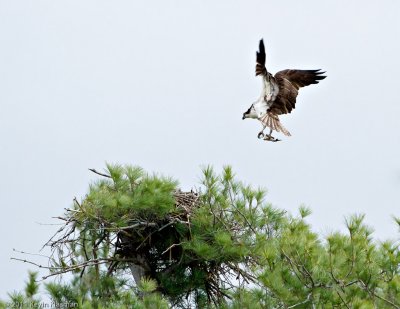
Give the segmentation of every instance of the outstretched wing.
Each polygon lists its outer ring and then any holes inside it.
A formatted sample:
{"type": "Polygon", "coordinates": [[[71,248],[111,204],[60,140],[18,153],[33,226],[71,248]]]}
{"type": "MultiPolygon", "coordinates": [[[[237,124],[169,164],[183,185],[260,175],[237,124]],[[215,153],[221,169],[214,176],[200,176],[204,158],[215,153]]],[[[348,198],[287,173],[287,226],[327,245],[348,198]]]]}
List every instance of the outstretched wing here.
{"type": "Polygon", "coordinates": [[[266,59],[265,48],[264,43],[262,38],[259,43],[259,50],[256,54],[256,76],[261,75],[263,82],[263,87],[261,95],[264,99],[266,101],[270,102],[275,100],[278,93],[279,89],[278,85],[273,75],[267,71],[265,65],[266,59]]]}
{"type": "Polygon", "coordinates": [[[266,57],[265,51],[265,47],[263,41],[263,39],[261,39],[259,43],[259,50],[256,54],[256,76],[261,75],[265,75],[267,72],[265,65],[266,57]]]}
{"type": "Polygon", "coordinates": [[[283,70],[275,74],[275,79],[279,87],[279,92],[275,100],[271,106],[269,111],[277,115],[289,113],[295,108],[296,98],[298,94],[298,90],[302,87],[307,86],[311,84],[318,84],[320,80],[322,80],[327,77],[323,75],[326,72],[321,72],[321,70],[283,70]]]}

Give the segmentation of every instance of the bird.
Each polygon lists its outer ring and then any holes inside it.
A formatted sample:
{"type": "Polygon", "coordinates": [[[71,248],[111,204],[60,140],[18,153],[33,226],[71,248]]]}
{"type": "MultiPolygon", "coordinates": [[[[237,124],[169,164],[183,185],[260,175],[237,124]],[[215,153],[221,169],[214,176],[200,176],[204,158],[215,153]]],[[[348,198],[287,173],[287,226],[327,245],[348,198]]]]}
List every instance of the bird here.
{"type": "Polygon", "coordinates": [[[273,131],[280,132],[287,136],[291,136],[290,132],[282,125],[279,119],[279,115],[291,113],[295,106],[298,92],[301,87],[319,83],[319,81],[326,78],[325,73],[321,69],[313,70],[306,70],[288,69],[280,71],[273,75],[267,71],[265,64],[266,60],[265,46],[262,38],[259,43],[259,49],[256,53],[256,67],[255,71],[256,75],[262,77],[263,88],[259,99],[253,103],[243,115],[242,119],[250,118],[259,120],[262,124],[263,128],[258,134],[259,139],[263,138],[267,141],[276,142],[280,140],[272,136],[273,131]],[[264,131],[267,126],[270,130],[269,134],[265,135],[264,131]]]}

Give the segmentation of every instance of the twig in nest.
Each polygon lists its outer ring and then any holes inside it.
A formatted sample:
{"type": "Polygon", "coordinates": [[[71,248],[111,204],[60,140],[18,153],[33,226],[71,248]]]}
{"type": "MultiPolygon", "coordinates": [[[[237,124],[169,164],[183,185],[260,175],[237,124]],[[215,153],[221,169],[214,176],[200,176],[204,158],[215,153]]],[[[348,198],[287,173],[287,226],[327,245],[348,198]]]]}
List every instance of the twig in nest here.
{"type": "Polygon", "coordinates": [[[173,244],[164,251],[163,250],[162,255],[166,253],[168,251],[172,249],[173,247],[181,245],[183,243],[179,243],[177,244],[173,244]]]}

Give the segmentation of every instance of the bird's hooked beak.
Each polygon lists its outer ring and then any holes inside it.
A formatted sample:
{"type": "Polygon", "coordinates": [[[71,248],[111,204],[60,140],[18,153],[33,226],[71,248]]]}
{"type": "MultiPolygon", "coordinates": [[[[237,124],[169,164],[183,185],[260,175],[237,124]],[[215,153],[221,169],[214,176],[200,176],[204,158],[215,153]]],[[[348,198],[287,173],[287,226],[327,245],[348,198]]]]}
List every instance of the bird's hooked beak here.
{"type": "Polygon", "coordinates": [[[250,114],[253,107],[253,104],[252,104],[249,109],[245,112],[243,113],[242,120],[243,120],[250,117],[250,114]]]}

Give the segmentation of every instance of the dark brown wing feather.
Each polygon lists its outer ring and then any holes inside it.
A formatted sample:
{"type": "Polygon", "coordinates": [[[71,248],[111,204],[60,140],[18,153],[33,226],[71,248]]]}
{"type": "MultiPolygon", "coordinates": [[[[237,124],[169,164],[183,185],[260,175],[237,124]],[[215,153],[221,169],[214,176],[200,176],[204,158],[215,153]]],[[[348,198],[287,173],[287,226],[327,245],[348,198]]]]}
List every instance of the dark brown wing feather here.
{"type": "Polygon", "coordinates": [[[289,113],[295,108],[296,98],[297,97],[299,88],[313,84],[318,84],[320,80],[322,80],[327,77],[322,75],[326,72],[322,72],[319,70],[284,70],[275,74],[275,79],[278,84],[279,88],[279,92],[274,102],[269,109],[269,111],[277,115],[289,113]]]}
{"type": "Polygon", "coordinates": [[[261,39],[259,45],[259,50],[256,54],[256,76],[261,75],[265,75],[267,71],[265,65],[266,58],[265,49],[263,41],[263,39],[261,39]]]}

